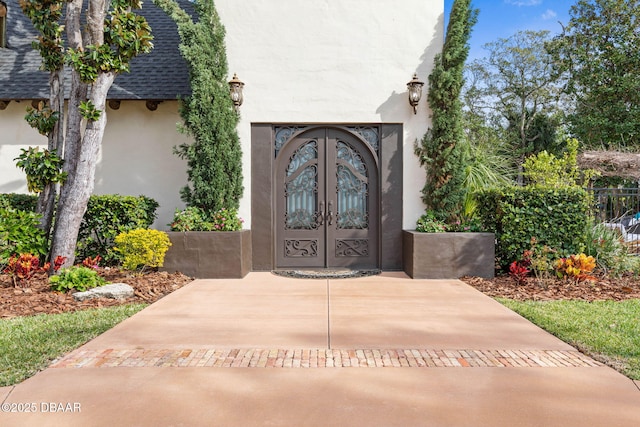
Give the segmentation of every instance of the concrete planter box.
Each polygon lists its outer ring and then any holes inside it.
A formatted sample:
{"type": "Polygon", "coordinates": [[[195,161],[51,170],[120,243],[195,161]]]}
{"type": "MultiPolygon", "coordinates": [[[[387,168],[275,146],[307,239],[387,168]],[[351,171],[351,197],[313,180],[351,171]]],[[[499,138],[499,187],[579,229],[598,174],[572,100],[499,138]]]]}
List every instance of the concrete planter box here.
{"type": "Polygon", "coordinates": [[[454,279],[467,275],[488,278],[494,277],[495,271],[495,235],[491,233],[424,233],[407,230],[403,230],[403,263],[404,271],[414,279],[454,279]]]}
{"type": "Polygon", "coordinates": [[[252,255],[251,230],[240,230],[242,231],[222,232],[167,232],[172,245],[165,256],[163,271],[179,271],[189,276],[197,278],[241,278],[247,275],[251,269],[252,255]]]}

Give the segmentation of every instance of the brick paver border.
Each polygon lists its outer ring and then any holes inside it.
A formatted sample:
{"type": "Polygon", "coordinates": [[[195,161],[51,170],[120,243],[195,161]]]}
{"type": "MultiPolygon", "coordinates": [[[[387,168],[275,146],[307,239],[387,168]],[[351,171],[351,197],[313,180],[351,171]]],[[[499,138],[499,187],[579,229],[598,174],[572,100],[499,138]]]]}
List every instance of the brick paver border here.
{"type": "Polygon", "coordinates": [[[505,367],[509,368],[532,367],[600,367],[604,365],[577,351],[543,350],[445,350],[423,349],[218,349],[164,349],[160,350],[130,349],[78,350],[71,353],[52,364],[52,368],[121,367],[181,367],[310,368],[371,367],[429,367],[433,368],[458,367],[466,368],[479,367],[505,367]]]}

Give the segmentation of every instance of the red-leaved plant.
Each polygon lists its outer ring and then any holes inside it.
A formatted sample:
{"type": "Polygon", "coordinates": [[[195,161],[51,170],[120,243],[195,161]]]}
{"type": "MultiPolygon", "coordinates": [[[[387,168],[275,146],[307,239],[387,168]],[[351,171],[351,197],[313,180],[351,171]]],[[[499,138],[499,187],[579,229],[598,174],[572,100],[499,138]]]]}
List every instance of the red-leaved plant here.
{"type": "Polygon", "coordinates": [[[39,258],[31,254],[21,254],[18,256],[11,256],[7,265],[3,271],[11,276],[15,287],[17,287],[18,282],[22,283],[28,281],[35,273],[39,271],[39,258]]]}
{"type": "MultiPolygon", "coordinates": [[[[40,266],[40,262],[38,257],[29,253],[25,253],[18,256],[11,256],[7,265],[3,271],[11,276],[15,287],[20,283],[23,284],[33,277],[36,273],[43,272],[47,272],[51,267],[51,263],[46,263],[42,266],[40,266]]],[[[58,271],[63,263],[66,261],[66,257],[57,256],[54,262],[54,271],[58,271]]]]}
{"type": "MultiPolygon", "coordinates": [[[[59,270],[66,260],[66,257],[60,256],[58,255],[54,260],[54,264],[53,269],[55,273],[59,270]]],[[[43,271],[47,272],[49,271],[51,267],[51,263],[47,261],[42,268],[43,271]]]]}
{"type": "Polygon", "coordinates": [[[99,263],[102,259],[100,255],[97,255],[97,256],[93,258],[89,257],[85,258],[82,263],[83,266],[89,268],[96,269],[99,267],[99,263]]]}
{"type": "Polygon", "coordinates": [[[523,252],[523,256],[521,260],[514,261],[510,264],[509,269],[509,275],[515,280],[518,285],[524,285],[526,282],[526,280],[530,273],[531,257],[532,251],[528,250],[523,252]]]}

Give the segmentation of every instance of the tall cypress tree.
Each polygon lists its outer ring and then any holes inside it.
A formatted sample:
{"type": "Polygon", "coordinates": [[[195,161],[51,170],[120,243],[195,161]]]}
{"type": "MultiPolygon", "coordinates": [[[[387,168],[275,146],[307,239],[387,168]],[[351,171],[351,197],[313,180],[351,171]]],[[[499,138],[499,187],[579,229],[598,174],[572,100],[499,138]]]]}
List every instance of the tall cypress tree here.
{"type": "Polygon", "coordinates": [[[464,138],[462,107],[460,95],[464,82],[463,73],[464,65],[469,53],[469,41],[471,30],[477,19],[478,11],[471,8],[471,0],[454,0],[442,52],[435,57],[433,70],[429,77],[428,101],[432,112],[432,127],[424,136],[416,151],[421,163],[427,170],[427,180],[422,192],[422,199],[428,210],[433,211],[437,219],[451,223],[459,219],[465,195],[464,182],[465,149],[460,145],[464,138]]]}
{"type": "Polygon", "coordinates": [[[229,93],[227,60],[224,40],[225,30],[218,16],[213,0],[194,0],[194,7],[199,19],[196,23],[174,0],[154,0],[154,3],[164,10],[176,22],[181,40],[180,51],[188,65],[192,92],[181,104],[180,111],[183,123],[179,130],[195,139],[192,143],[175,147],[175,153],[188,162],[188,185],[181,190],[181,198],[189,206],[195,206],[210,214],[222,208],[237,210],[242,192],[242,155],[237,131],[238,115],[234,109],[229,93]]]}

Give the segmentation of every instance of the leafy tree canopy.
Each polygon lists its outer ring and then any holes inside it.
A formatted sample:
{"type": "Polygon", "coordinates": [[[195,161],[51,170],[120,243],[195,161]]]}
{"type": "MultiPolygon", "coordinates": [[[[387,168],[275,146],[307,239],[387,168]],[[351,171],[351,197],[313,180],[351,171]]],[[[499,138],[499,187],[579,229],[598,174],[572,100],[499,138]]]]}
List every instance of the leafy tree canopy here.
{"type": "Polygon", "coordinates": [[[548,44],[548,50],[552,54],[558,71],[570,73],[566,92],[576,99],[576,111],[570,116],[571,132],[588,148],[640,147],[640,54],[640,0],[579,0],[570,10],[570,20],[562,34],[548,44]]]}
{"type": "Polygon", "coordinates": [[[106,125],[106,99],[108,91],[118,73],[129,71],[129,63],[135,56],[149,52],[153,49],[151,30],[145,19],[133,11],[142,7],[141,0],[20,0],[21,9],[39,33],[38,40],[32,44],[42,58],[42,68],[49,72],[49,106],[42,102],[38,108],[28,110],[26,120],[42,134],[48,136],[48,150],[41,155],[32,151],[19,158],[19,165],[26,170],[32,183],[39,182],[32,189],[40,191],[37,211],[43,215],[41,226],[48,237],[55,212],[56,217],[49,257],[54,260],[58,255],[66,260],[65,266],[73,264],[80,224],[93,188],[99,149],[106,125]],[[69,100],[65,111],[64,69],[67,64],[70,68],[69,100]],[[57,183],[64,182],[57,198],[57,183]],[[58,157],[58,153],[64,153],[64,161],[58,157]]]}
{"type": "Polygon", "coordinates": [[[483,119],[488,125],[498,129],[509,150],[514,166],[520,167],[527,156],[545,149],[554,152],[561,151],[558,136],[561,124],[558,106],[561,100],[560,76],[554,72],[551,57],[545,50],[545,42],[550,40],[549,31],[520,31],[510,37],[486,44],[487,56],[471,63],[466,70],[469,77],[464,93],[465,107],[469,112],[483,119]]]}

